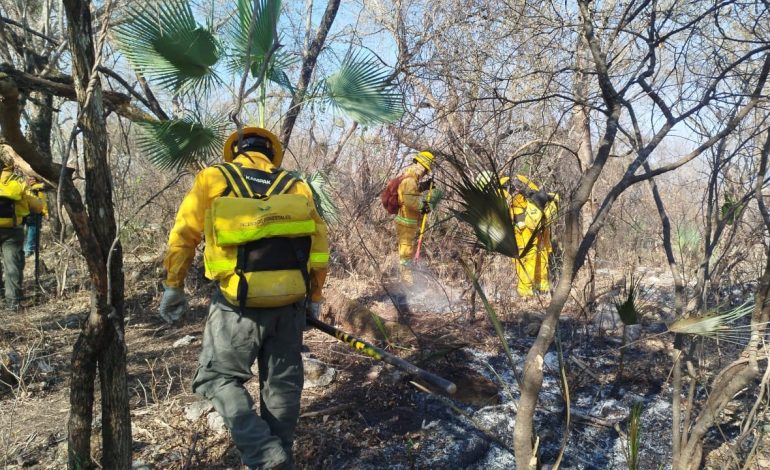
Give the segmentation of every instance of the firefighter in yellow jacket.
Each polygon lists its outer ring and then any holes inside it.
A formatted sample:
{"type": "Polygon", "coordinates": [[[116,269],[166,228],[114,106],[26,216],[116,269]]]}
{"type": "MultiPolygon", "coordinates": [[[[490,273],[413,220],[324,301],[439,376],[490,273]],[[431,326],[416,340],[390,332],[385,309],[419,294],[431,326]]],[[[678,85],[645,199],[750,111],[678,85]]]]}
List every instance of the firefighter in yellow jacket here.
{"type": "Polygon", "coordinates": [[[518,279],[517,291],[520,296],[525,297],[533,296],[535,292],[548,292],[550,288],[548,278],[548,261],[552,248],[550,227],[557,215],[558,195],[542,191],[534,182],[521,174],[510,180],[509,188],[511,213],[514,224],[514,231],[521,258],[514,260],[518,279]]]}
{"type": "Polygon", "coordinates": [[[398,187],[398,194],[399,210],[395,219],[395,223],[399,247],[399,266],[402,282],[409,283],[413,282],[412,264],[415,253],[415,245],[419,229],[421,218],[430,211],[430,205],[421,199],[421,194],[429,189],[432,182],[431,180],[420,181],[431,172],[431,166],[435,158],[429,151],[421,151],[414,157],[413,164],[407,167],[401,174],[402,179],[398,187]]]}
{"type": "Polygon", "coordinates": [[[28,186],[20,176],[16,175],[12,164],[5,163],[0,176],[0,249],[2,253],[2,262],[4,278],[5,299],[7,307],[11,309],[19,308],[22,297],[22,292],[24,261],[23,249],[24,235],[23,219],[31,213],[38,214],[43,210],[43,202],[31,193],[28,186]]]}
{"type": "Polygon", "coordinates": [[[42,209],[39,214],[31,213],[23,220],[27,228],[24,246],[24,253],[25,257],[31,257],[39,248],[39,243],[40,231],[42,227],[42,219],[48,216],[48,208],[46,195],[45,193],[46,187],[45,183],[41,182],[34,176],[27,176],[27,182],[29,186],[30,193],[39,199],[42,204],[42,209]]]}
{"type": "Polygon", "coordinates": [[[251,469],[292,467],[292,441],[299,414],[303,377],[301,349],[307,314],[318,315],[329,258],[326,228],[316,209],[310,187],[279,168],[283,155],[281,143],[275,135],[262,128],[250,127],[229,137],[224,148],[225,163],[204,169],[196,177],[191,190],[182,201],[171,233],[164,263],[167,273],[160,309],[161,316],[169,322],[177,320],[187,308],[183,288],[186,274],[194,258],[197,246],[205,236],[204,262],[207,277],[219,281],[219,289],[211,300],[197,372],[193,380],[193,390],[211,401],[229,428],[244,464],[251,469]],[[260,394],[259,414],[255,413],[252,399],[243,384],[253,376],[249,370],[256,359],[259,368],[260,394]]]}

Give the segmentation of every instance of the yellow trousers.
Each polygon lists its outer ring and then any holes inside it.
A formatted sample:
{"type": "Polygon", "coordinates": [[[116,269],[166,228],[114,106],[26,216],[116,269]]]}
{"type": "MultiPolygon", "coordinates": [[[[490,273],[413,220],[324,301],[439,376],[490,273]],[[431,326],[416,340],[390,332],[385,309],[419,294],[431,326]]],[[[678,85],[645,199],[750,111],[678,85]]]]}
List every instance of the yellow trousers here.
{"type": "MultiPolygon", "coordinates": [[[[549,251],[547,248],[548,244],[542,235],[536,235],[531,247],[523,254],[521,258],[512,260],[515,264],[518,280],[517,292],[520,296],[525,297],[533,296],[535,291],[548,292],[550,289],[548,278],[548,263],[549,251]]],[[[529,233],[525,235],[517,233],[517,240],[520,248],[524,248],[528,240],[529,233]]],[[[529,232],[526,228],[523,232],[529,232]]]]}
{"type": "Polygon", "coordinates": [[[416,224],[410,225],[395,223],[398,240],[399,262],[399,268],[403,282],[412,282],[412,261],[414,257],[416,249],[415,245],[418,228],[416,224]]]}

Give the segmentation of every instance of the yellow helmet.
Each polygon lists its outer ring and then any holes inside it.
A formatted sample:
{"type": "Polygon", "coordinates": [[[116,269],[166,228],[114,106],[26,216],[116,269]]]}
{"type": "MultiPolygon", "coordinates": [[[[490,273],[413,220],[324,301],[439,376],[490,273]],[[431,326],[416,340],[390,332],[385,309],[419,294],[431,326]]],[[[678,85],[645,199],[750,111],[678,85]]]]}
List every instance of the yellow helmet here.
{"type": "Polygon", "coordinates": [[[431,152],[427,151],[421,151],[413,158],[413,162],[419,164],[424,167],[427,171],[431,172],[431,166],[435,158],[431,152]]]}
{"type": "Polygon", "coordinates": [[[516,179],[521,183],[522,183],[532,190],[537,191],[539,190],[539,187],[532,180],[525,176],[518,174],[520,175],[516,175],[516,179]]]}
{"type": "MultiPolygon", "coordinates": [[[[283,158],[283,150],[282,145],[278,137],[266,129],[257,127],[244,127],[242,133],[245,144],[251,144],[248,147],[244,144],[244,150],[252,148],[265,154],[276,167],[280,166],[283,158]],[[253,138],[257,138],[252,141],[249,137],[253,138]]],[[[225,142],[223,155],[225,162],[232,162],[238,153],[239,134],[236,130],[225,142]]]]}

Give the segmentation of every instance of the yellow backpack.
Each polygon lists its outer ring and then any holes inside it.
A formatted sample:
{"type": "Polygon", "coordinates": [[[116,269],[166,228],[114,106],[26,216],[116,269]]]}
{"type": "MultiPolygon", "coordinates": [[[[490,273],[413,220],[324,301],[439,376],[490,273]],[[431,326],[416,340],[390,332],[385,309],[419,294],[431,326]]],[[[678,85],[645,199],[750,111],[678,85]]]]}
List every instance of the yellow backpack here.
{"type": "Polygon", "coordinates": [[[306,196],[299,194],[285,194],[297,180],[283,170],[275,169],[271,172],[240,168],[237,164],[227,163],[214,166],[225,176],[228,190],[220,197],[215,199],[205,215],[204,233],[205,237],[204,261],[206,277],[220,281],[220,290],[228,302],[242,309],[246,307],[274,307],[283,306],[303,300],[309,292],[309,261],[312,235],[316,232],[316,224],[312,217],[313,206],[306,196]]]}
{"type": "Polygon", "coordinates": [[[0,228],[11,228],[17,226],[16,211],[16,203],[22,199],[24,189],[22,184],[15,178],[11,175],[6,180],[0,180],[0,228]]]}

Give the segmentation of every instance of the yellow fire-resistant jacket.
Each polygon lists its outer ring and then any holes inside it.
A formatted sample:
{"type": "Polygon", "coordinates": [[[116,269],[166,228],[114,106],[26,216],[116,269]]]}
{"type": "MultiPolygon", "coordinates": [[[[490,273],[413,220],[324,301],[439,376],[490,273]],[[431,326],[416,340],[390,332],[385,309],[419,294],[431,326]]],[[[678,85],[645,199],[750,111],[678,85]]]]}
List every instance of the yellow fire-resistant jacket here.
{"type": "MultiPolygon", "coordinates": [[[[550,226],[557,216],[559,197],[554,193],[549,193],[555,199],[548,202],[542,212],[534,203],[529,201],[520,193],[516,193],[513,197],[507,196],[510,201],[511,216],[514,223],[517,244],[520,250],[524,250],[528,244],[538,250],[544,250],[548,253],[552,252],[550,226]],[[535,241],[530,241],[534,235],[538,237],[535,241]]],[[[540,188],[523,175],[516,175],[517,179],[536,192],[540,188]]]]}
{"type": "Polygon", "coordinates": [[[0,185],[7,186],[11,192],[21,194],[21,198],[15,202],[15,214],[16,216],[15,225],[20,225],[23,218],[32,213],[41,213],[43,209],[43,202],[38,198],[34,196],[25,182],[9,168],[4,168],[0,174],[0,185]]]}
{"type": "MultiPolygon", "coordinates": [[[[513,196],[510,204],[511,210],[511,214],[514,224],[520,228],[524,227],[520,223],[524,222],[524,217],[528,202],[522,194],[517,192],[513,196]]],[[[522,175],[516,175],[515,177],[521,182],[527,185],[531,189],[535,191],[539,191],[539,187],[526,177],[522,175]]]]}
{"type": "Polygon", "coordinates": [[[36,183],[30,186],[30,192],[41,201],[42,205],[41,213],[44,217],[48,217],[49,212],[48,211],[47,198],[44,191],[45,185],[44,183],[36,183]]]}
{"type": "MultiPolygon", "coordinates": [[[[168,249],[164,262],[167,273],[165,284],[168,287],[183,287],[186,274],[194,258],[196,248],[203,238],[205,213],[211,206],[213,200],[221,196],[228,186],[224,176],[217,168],[209,167],[198,173],[190,191],[183,200],[179,208],[174,226],[169,235],[168,249]]],[[[286,194],[301,194],[308,198],[313,209],[312,217],[316,225],[316,233],[311,236],[310,270],[311,284],[311,300],[317,302],[322,300],[322,287],[325,281],[328,269],[329,251],[326,225],[315,209],[314,199],[310,188],[304,181],[298,181],[288,190],[286,194]]],[[[266,156],[257,152],[247,152],[236,157],[233,162],[247,169],[269,171],[275,167],[266,156]]],[[[219,281],[224,285],[230,277],[219,281]]]]}
{"type": "Polygon", "coordinates": [[[398,186],[399,211],[395,220],[397,224],[406,225],[416,225],[420,215],[420,198],[421,194],[418,189],[419,177],[425,170],[420,164],[414,164],[407,167],[403,173],[404,177],[398,186]]]}

